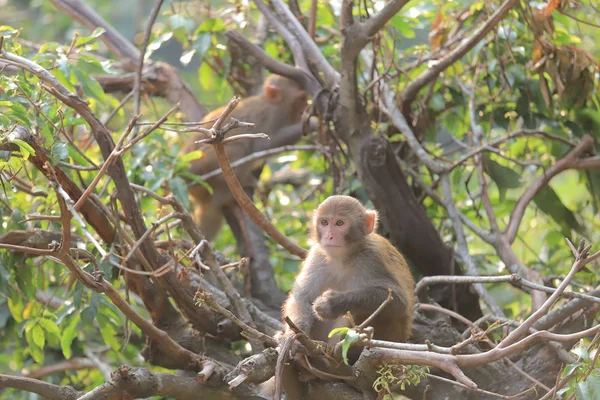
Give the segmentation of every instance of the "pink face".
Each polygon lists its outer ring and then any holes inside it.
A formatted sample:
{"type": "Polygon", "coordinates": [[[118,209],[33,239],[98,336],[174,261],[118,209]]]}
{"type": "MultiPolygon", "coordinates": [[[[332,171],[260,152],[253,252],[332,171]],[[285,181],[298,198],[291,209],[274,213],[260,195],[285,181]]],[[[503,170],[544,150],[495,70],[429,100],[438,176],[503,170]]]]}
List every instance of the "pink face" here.
{"type": "Polygon", "coordinates": [[[345,253],[346,243],[345,238],[350,228],[350,223],[349,218],[332,216],[321,216],[316,222],[322,248],[326,251],[329,256],[334,257],[340,257],[345,253]]]}

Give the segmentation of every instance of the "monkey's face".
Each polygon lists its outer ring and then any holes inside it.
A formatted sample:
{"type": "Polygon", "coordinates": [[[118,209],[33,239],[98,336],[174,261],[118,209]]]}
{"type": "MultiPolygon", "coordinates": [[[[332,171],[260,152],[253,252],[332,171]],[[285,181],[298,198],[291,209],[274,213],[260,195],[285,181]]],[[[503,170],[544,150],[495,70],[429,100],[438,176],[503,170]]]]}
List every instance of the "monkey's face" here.
{"type": "Polygon", "coordinates": [[[335,258],[341,258],[345,255],[347,247],[347,243],[346,239],[350,230],[351,226],[350,220],[346,217],[333,215],[328,215],[324,216],[319,216],[316,221],[317,225],[317,236],[321,246],[330,257],[335,258]]]}

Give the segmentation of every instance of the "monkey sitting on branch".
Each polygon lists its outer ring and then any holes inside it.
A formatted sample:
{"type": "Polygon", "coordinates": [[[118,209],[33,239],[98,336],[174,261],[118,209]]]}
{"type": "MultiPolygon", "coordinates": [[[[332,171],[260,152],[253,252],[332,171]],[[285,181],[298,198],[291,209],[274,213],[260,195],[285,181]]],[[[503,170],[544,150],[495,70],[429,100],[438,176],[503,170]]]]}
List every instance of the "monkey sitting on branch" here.
{"type": "MultiPolygon", "coordinates": [[[[374,338],[382,340],[402,342],[410,336],[414,301],[414,280],[404,258],[389,241],[375,232],[378,220],[377,211],[365,209],[359,201],[349,196],[331,196],[321,203],[314,214],[312,232],[315,242],[302,266],[283,309],[283,318],[288,317],[312,339],[327,342],[330,331],[338,327],[349,326],[350,321],[344,316],[348,311],[357,325],[368,319],[388,297],[388,288],[392,293],[392,299],[370,323],[374,330],[374,338]]],[[[286,334],[290,334],[290,328],[286,326],[286,334]]]]}
{"type": "MultiPolygon", "coordinates": [[[[287,316],[302,331],[312,339],[326,342],[332,346],[340,340],[339,334],[329,338],[329,334],[334,328],[351,327],[351,321],[344,316],[349,312],[355,325],[359,325],[371,317],[367,324],[374,329],[374,339],[398,342],[406,341],[411,333],[414,299],[414,280],[403,256],[389,241],[375,232],[378,221],[377,211],[367,209],[357,200],[351,197],[338,195],[327,198],[314,212],[312,232],[315,243],[311,248],[292,289],[284,305],[282,314],[286,327],[283,338],[293,336],[293,331],[285,322],[287,316]],[[386,301],[382,309],[377,310],[386,301]],[[392,299],[388,300],[391,291],[392,299]]],[[[294,366],[285,366],[280,377],[289,399],[304,398],[294,366]]],[[[263,386],[263,393],[272,393],[273,380],[263,386]]],[[[356,362],[361,350],[351,352],[351,360],[356,362]]],[[[283,339],[281,349],[289,347],[289,339],[283,339]]],[[[280,397],[279,386],[275,391],[275,398],[280,397]]]]}
{"type": "MultiPolygon", "coordinates": [[[[229,160],[233,162],[253,153],[295,143],[300,140],[303,132],[301,117],[307,106],[308,93],[296,81],[277,75],[271,75],[265,80],[261,93],[242,100],[224,122],[226,124],[233,118],[239,121],[253,123],[255,127],[243,132],[238,131],[227,133],[227,137],[239,133],[264,133],[270,136],[270,140],[239,140],[227,145],[226,150],[229,160]]],[[[214,189],[212,195],[204,185],[196,183],[189,187],[189,194],[195,209],[193,215],[201,230],[208,240],[214,239],[222,226],[223,209],[237,205],[222,175],[218,175],[207,179],[207,183],[214,189]]],[[[211,145],[194,143],[205,138],[202,133],[196,133],[189,138],[182,149],[184,154],[201,149],[205,154],[191,162],[190,172],[195,175],[202,175],[220,168],[211,145]]],[[[234,168],[237,177],[245,191],[251,195],[266,161],[262,159],[234,168]]],[[[215,120],[220,116],[226,106],[222,106],[203,117],[203,122],[215,120]]]]}

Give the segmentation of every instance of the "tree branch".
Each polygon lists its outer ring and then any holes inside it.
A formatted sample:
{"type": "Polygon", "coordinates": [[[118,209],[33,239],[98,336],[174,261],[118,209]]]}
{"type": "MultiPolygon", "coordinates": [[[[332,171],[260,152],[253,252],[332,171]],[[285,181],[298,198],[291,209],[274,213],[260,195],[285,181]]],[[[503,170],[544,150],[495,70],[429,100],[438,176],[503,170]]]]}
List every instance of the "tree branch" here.
{"type": "Polygon", "coordinates": [[[508,12],[517,2],[517,0],[506,0],[490,17],[490,18],[469,37],[463,40],[458,46],[443,57],[435,64],[428,68],[410,83],[406,87],[403,92],[403,102],[405,106],[411,104],[420,90],[436,78],[443,71],[465,55],[469,51],[487,35],[505,16],[508,12]]]}

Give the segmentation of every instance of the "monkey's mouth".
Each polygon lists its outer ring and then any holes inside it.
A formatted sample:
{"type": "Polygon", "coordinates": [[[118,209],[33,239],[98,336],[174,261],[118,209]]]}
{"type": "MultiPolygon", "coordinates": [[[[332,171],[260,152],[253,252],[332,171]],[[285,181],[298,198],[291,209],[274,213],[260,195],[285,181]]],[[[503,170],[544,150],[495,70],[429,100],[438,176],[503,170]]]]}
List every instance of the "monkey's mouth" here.
{"type": "Polygon", "coordinates": [[[340,248],[343,246],[339,245],[326,245],[323,247],[328,248],[340,248]]]}

